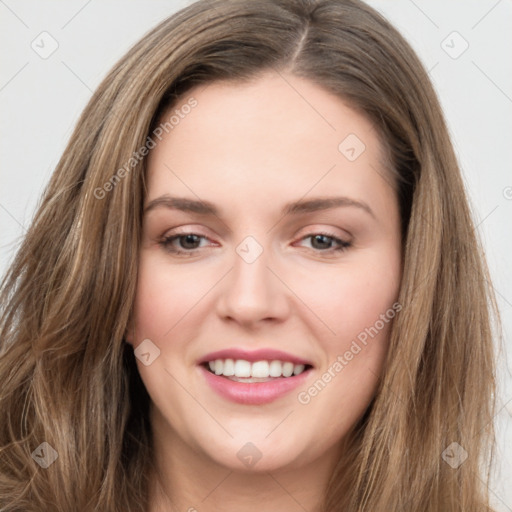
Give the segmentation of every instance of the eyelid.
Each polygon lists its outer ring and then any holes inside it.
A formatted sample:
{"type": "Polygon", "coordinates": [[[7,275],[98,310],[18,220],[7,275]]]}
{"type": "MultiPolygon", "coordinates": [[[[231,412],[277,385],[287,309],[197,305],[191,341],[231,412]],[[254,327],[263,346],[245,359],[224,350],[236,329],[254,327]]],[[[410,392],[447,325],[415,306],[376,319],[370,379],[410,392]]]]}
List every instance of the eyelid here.
{"type": "MultiPolygon", "coordinates": [[[[299,243],[308,240],[312,240],[317,236],[323,236],[331,239],[332,247],[319,249],[313,247],[305,248],[311,253],[326,259],[330,258],[334,258],[353,246],[352,235],[347,241],[346,237],[337,235],[332,229],[326,229],[310,227],[307,231],[296,239],[292,244],[294,246],[299,243]]],[[[203,234],[198,230],[194,230],[190,228],[181,227],[170,230],[160,237],[158,242],[166,252],[177,257],[193,257],[205,249],[211,248],[211,245],[189,249],[183,249],[178,247],[174,247],[174,242],[182,237],[189,235],[193,235],[200,239],[200,245],[202,240],[207,240],[218,246],[219,244],[211,240],[209,236],[203,234]]]]}
{"type": "MultiPolygon", "coordinates": [[[[305,237],[319,234],[323,234],[330,237],[341,239],[346,242],[351,242],[353,238],[353,235],[344,229],[331,227],[322,227],[319,225],[311,225],[301,229],[305,233],[294,236],[297,240],[301,240],[305,237]],[[336,230],[341,231],[341,234],[336,232],[336,230]]],[[[193,225],[186,224],[188,225],[178,226],[168,230],[159,238],[163,239],[178,235],[194,234],[211,240],[211,236],[202,232],[204,228],[200,227],[197,228],[193,225]]]]}
{"type": "Polygon", "coordinates": [[[218,243],[214,242],[210,236],[203,233],[200,229],[188,228],[174,228],[169,230],[162,235],[159,239],[162,240],[176,239],[182,236],[191,235],[195,235],[201,239],[205,239],[217,245],[219,245],[218,243]]]}
{"type": "Polygon", "coordinates": [[[330,225],[320,224],[312,224],[314,225],[309,225],[299,231],[299,233],[296,238],[300,240],[309,235],[319,234],[323,234],[327,236],[341,240],[348,243],[352,243],[354,236],[348,231],[344,229],[330,225]]]}
{"type": "Polygon", "coordinates": [[[192,234],[197,235],[203,237],[212,241],[212,236],[206,233],[211,232],[203,227],[197,227],[193,225],[187,224],[188,225],[179,226],[169,229],[162,234],[158,239],[167,239],[175,236],[192,234]]]}
{"type": "Polygon", "coordinates": [[[319,250],[312,248],[307,248],[315,254],[319,254],[326,258],[335,256],[339,253],[350,248],[353,244],[353,240],[347,240],[343,238],[328,230],[313,230],[300,237],[297,242],[293,243],[302,242],[306,240],[312,240],[316,236],[324,236],[331,239],[334,245],[334,246],[328,249],[324,250],[319,250]]]}

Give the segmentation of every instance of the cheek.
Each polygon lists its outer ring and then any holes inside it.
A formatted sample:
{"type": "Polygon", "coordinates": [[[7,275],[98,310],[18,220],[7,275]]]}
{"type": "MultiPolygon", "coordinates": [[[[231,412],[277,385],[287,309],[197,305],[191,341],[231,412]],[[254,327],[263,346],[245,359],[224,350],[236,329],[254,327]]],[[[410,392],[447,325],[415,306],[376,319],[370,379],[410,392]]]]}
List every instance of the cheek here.
{"type": "Polygon", "coordinates": [[[323,328],[323,336],[316,337],[322,341],[325,359],[315,378],[308,387],[299,390],[297,398],[302,407],[308,422],[319,425],[325,432],[325,424],[329,423],[331,431],[324,436],[326,445],[334,439],[342,437],[361,417],[374,396],[387,352],[389,335],[393,320],[400,308],[396,301],[399,285],[399,267],[397,263],[396,267],[363,266],[359,269],[355,266],[351,267],[350,272],[340,273],[330,281],[332,293],[324,294],[324,300],[317,294],[317,305],[323,304],[323,319],[336,334],[329,333],[323,328]]]}
{"type": "Polygon", "coordinates": [[[138,283],[134,307],[135,330],[138,341],[147,338],[163,341],[178,324],[182,330],[187,324],[182,321],[198,301],[215,283],[215,273],[213,276],[203,272],[199,279],[197,271],[193,272],[193,266],[184,265],[171,271],[168,264],[161,258],[143,254],[140,259],[138,283]]]}
{"type": "Polygon", "coordinates": [[[400,283],[400,260],[398,251],[389,250],[385,253],[381,251],[367,254],[356,254],[341,265],[317,268],[296,277],[294,283],[294,289],[308,307],[316,316],[316,321],[311,326],[332,350],[341,350],[361,333],[375,325],[383,332],[382,339],[387,332],[387,322],[383,327],[380,316],[390,309],[397,299],[400,283]]]}

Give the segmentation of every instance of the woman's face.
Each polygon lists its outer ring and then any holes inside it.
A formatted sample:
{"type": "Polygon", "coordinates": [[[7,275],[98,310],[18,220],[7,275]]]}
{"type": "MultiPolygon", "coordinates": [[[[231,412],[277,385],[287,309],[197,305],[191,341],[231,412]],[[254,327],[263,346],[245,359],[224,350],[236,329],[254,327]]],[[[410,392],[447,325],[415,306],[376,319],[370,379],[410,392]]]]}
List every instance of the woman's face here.
{"type": "Polygon", "coordinates": [[[264,471],[299,467],[335,459],[335,447],[366,409],[373,397],[386,352],[391,321],[396,312],[401,270],[400,218],[396,195],[381,162],[381,147],[372,125],[338,98],[310,82],[290,75],[264,75],[245,86],[217,82],[191,91],[164,117],[175,116],[148,157],[148,182],[133,325],[126,337],[136,350],[138,369],[152,401],[151,419],[157,443],[185,456],[237,470],[264,471]]]}

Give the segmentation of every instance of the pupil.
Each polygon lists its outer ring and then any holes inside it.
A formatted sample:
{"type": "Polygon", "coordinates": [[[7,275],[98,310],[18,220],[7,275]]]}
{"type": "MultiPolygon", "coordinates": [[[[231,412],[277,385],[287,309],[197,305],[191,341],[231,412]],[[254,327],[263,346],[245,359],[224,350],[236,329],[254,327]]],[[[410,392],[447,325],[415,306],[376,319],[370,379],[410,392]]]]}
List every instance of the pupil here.
{"type": "Polygon", "coordinates": [[[320,248],[326,248],[325,247],[325,243],[328,247],[330,244],[330,238],[325,235],[315,235],[313,239],[313,246],[316,244],[314,243],[320,240],[320,248]],[[324,246],[322,247],[322,241],[321,239],[325,240],[324,241],[324,246]]]}
{"type": "Polygon", "coordinates": [[[195,245],[197,242],[197,235],[196,235],[189,234],[182,237],[182,241],[185,240],[185,244],[181,244],[187,248],[196,248],[195,245]],[[186,244],[190,243],[195,247],[191,247],[186,244]]]}

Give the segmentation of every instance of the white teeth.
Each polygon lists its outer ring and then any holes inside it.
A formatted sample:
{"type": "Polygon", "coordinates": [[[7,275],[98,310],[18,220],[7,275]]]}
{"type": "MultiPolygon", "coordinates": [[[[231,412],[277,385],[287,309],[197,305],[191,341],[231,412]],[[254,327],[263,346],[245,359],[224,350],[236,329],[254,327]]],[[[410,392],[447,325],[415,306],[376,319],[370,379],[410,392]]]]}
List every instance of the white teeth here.
{"type": "Polygon", "coordinates": [[[245,360],[236,360],[235,363],[235,369],[234,367],[235,372],[234,372],[236,377],[251,377],[251,363],[245,360]]]}
{"type": "Polygon", "coordinates": [[[269,365],[268,361],[259,361],[252,364],[251,376],[253,377],[260,378],[264,378],[269,377],[269,365]]]}
{"type": "Polygon", "coordinates": [[[227,359],[224,362],[223,376],[234,376],[235,374],[235,369],[234,360],[232,359],[227,359]]]}
{"type": "Polygon", "coordinates": [[[263,379],[283,377],[290,377],[293,375],[299,375],[305,371],[305,365],[301,364],[295,364],[291,362],[284,362],[277,360],[268,361],[263,360],[252,363],[246,360],[220,359],[208,362],[209,369],[217,375],[222,375],[227,377],[240,378],[252,378],[263,379]]]}
{"type": "Polygon", "coordinates": [[[223,374],[224,362],[224,361],[220,359],[215,361],[215,370],[214,370],[216,375],[220,375],[223,374]]]}
{"type": "Polygon", "coordinates": [[[305,365],[299,364],[294,366],[293,374],[295,375],[299,375],[300,374],[304,371],[305,367],[305,365]]]}
{"type": "Polygon", "coordinates": [[[282,364],[279,360],[275,360],[270,363],[269,369],[269,373],[270,377],[280,377],[282,374],[282,364]]]}
{"type": "Polygon", "coordinates": [[[293,373],[294,368],[294,364],[290,362],[285,362],[283,365],[283,376],[286,377],[290,377],[293,373]]]}

